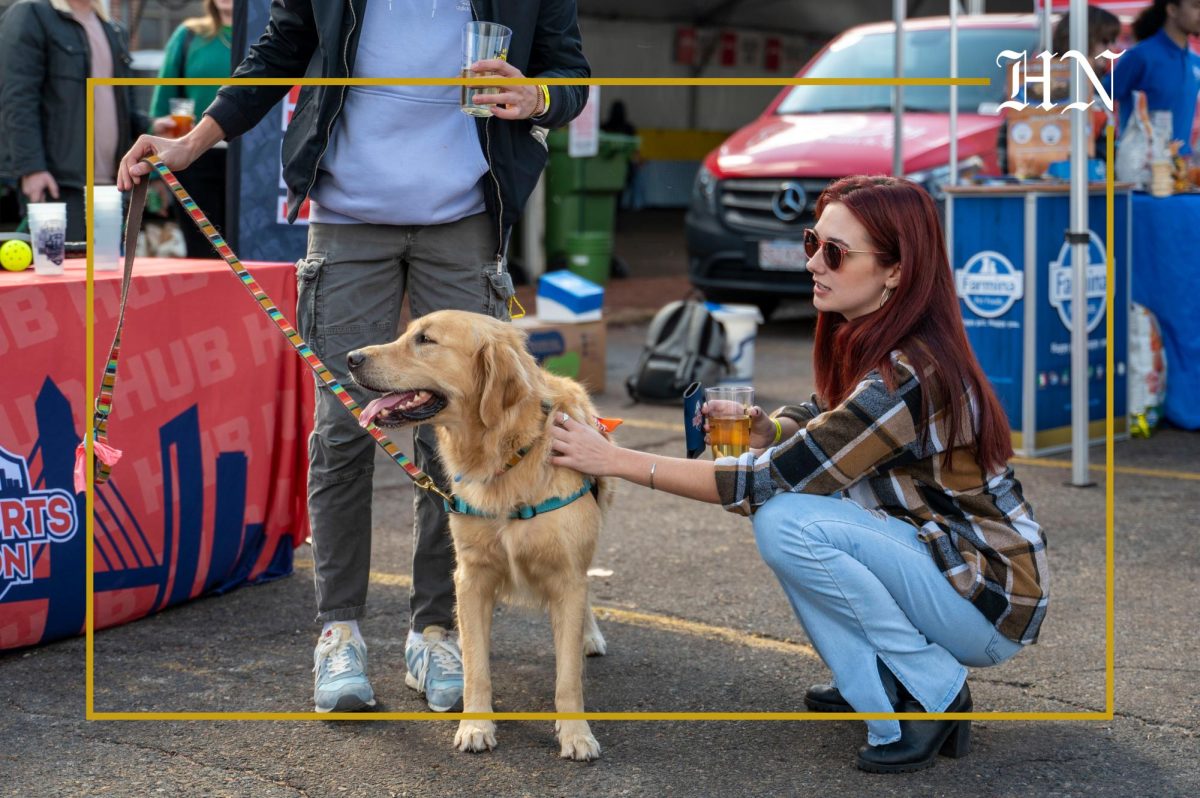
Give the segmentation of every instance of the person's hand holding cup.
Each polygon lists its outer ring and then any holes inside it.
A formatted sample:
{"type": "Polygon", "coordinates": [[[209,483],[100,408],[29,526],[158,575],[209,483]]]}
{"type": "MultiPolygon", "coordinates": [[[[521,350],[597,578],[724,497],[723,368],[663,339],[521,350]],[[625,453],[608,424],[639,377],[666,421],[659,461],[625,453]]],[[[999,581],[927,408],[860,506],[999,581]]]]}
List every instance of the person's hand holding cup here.
{"type": "MultiPolygon", "coordinates": [[[[505,63],[497,63],[506,61],[512,34],[512,29],[498,23],[476,20],[464,24],[462,35],[462,54],[461,77],[470,78],[502,74],[506,77],[520,77],[521,73],[505,63]]],[[[503,92],[500,88],[492,87],[488,88],[464,85],[461,91],[460,102],[461,110],[468,115],[480,117],[492,116],[496,101],[489,96],[489,102],[477,103],[477,95],[493,95],[503,92]]],[[[528,89],[535,87],[514,87],[507,90],[528,89]]]]}
{"type": "MultiPolygon", "coordinates": [[[[707,432],[706,440],[710,446],[714,457],[739,456],[751,449],[752,410],[758,410],[753,406],[754,395],[753,388],[748,386],[716,386],[705,389],[705,403],[701,409],[706,418],[705,428],[707,432]]],[[[759,411],[758,416],[764,415],[759,411]]]]}

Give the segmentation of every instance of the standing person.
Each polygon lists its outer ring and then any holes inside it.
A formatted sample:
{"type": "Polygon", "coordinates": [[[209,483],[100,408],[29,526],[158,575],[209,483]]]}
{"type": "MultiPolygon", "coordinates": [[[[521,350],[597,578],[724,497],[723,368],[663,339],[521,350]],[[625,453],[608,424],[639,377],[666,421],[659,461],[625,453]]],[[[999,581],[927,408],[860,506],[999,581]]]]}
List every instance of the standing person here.
{"type": "MultiPolygon", "coordinates": [[[[290,222],[306,197],[311,198],[308,255],[299,265],[298,330],[356,400],[363,404],[370,395],[347,378],[346,357],[351,350],[392,340],[398,331],[401,302],[406,295],[414,318],[439,309],[464,309],[506,318],[513,285],[504,268],[507,237],[547,160],[543,128],[564,125],[582,110],[587,94],[582,86],[513,86],[475,99],[492,107],[493,117],[477,120],[459,111],[459,87],[365,86],[305,86],[282,146],[290,222]]],[[[472,71],[507,76],[586,77],[591,73],[581,50],[574,0],[502,3],[497,0],[352,0],[347,4],[312,0],[274,0],[266,30],[233,75],[239,78],[300,77],[313,61],[323,78],[460,76],[462,27],[474,17],[507,25],[513,32],[507,61],[480,61],[472,71]]],[[[331,392],[318,389],[315,428],[309,444],[309,514],[312,528],[318,620],[324,624],[314,656],[316,710],[352,710],[375,704],[366,672],[366,648],[357,624],[365,609],[371,548],[374,444],[331,392]]],[[[441,499],[418,488],[415,499],[413,582],[406,683],[424,694],[434,711],[446,711],[462,702],[461,655],[453,629],[453,550],[441,499]]],[[[179,139],[141,137],[121,163],[120,185],[128,189],[150,171],[140,158],[155,151],[171,169],[184,169],[217,141],[238,136],[256,124],[284,95],[288,87],[224,86],[195,129],[179,139]]],[[[414,435],[414,461],[448,491],[431,427],[421,426],[414,435]]]]}
{"type": "MultiPolygon", "coordinates": [[[[630,155],[626,177],[619,203],[620,209],[638,211],[644,206],[639,171],[642,160],[639,152],[635,151],[630,155]]],[[[621,100],[616,100],[610,107],[608,117],[600,127],[603,132],[632,136],[637,136],[637,128],[629,121],[625,103],[621,100]]]]}
{"type": "MultiPolygon", "coordinates": [[[[109,18],[102,4],[95,0],[19,0],[0,18],[0,177],[18,181],[23,214],[26,203],[58,201],[67,203],[67,240],[82,241],[86,238],[85,199],[86,183],[86,78],[130,77],[126,32],[109,18]]],[[[134,108],[128,87],[98,86],[94,90],[94,185],[113,185],[116,181],[118,158],[146,127],[146,118],[134,108]]]]}
{"type": "MultiPolygon", "coordinates": [[[[972,708],[966,668],[1000,664],[1036,640],[1048,603],[1045,538],[1007,461],[1012,455],[1007,419],[966,340],[935,204],[915,183],[897,178],[856,176],[830,184],[818,201],[816,229],[804,231],[818,314],[814,358],[817,392],[812,401],[779,409],[772,417],[753,407],[750,452],[709,463],[621,449],[578,420],[558,418],[552,462],[590,475],[613,476],[752,516],[759,551],[778,578],[800,622],[835,678],[835,684],[811,687],[804,701],[815,711],[904,712],[966,712],[972,708]]],[[[969,721],[868,720],[868,745],[858,753],[858,767],[872,772],[902,772],[931,766],[939,752],[961,757],[969,748],[969,721]]]]}
{"type": "Polygon", "coordinates": [[[1149,112],[1169,110],[1172,114],[1172,138],[1183,142],[1179,153],[1186,156],[1192,152],[1192,134],[1200,92],[1200,56],[1189,48],[1188,36],[1200,36],[1200,0],[1156,0],[1138,16],[1133,25],[1133,32],[1138,44],[1124,53],[1118,61],[1110,77],[1113,101],[1118,104],[1119,126],[1123,131],[1133,107],[1132,93],[1139,90],[1145,92],[1149,112]]]}
{"type": "MultiPolygon", "coordinates": [[[[166,44],[160,78],[217,78],[230,76],[233,0],[204,0],[205,16],[185,20],[175,31],[166,44]]],[[[225,233],[226,146],[213,146],[188,167],[188,190],[218,231],[225,233]]],[[[160,85],[155,87],[151,104],[152,132],[157,135],[180,136],[188,131],[178,130],[170,114],[171,99],[178,97],[191,99],[197,112],[205,109],[213,102],[219,88],[215,86],[178,86],[160,85]]],[[[208,258],[219,257],[208,240],[193,223],[181,204],[171,201],[170,205],[183,234],[189,258],[208,258]]]]}

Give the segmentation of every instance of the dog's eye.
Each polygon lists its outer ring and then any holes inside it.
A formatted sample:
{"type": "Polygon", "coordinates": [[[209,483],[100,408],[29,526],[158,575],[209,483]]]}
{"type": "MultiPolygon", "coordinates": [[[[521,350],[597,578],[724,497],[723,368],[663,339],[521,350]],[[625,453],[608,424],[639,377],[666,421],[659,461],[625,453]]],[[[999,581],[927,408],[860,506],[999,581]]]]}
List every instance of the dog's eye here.
{"type": "Polygon", "coordinates": [[[427,336],[423,331],[417,335],[416,340],[417,345],[429,345],[436,344],[436,341],[427,336]]]}

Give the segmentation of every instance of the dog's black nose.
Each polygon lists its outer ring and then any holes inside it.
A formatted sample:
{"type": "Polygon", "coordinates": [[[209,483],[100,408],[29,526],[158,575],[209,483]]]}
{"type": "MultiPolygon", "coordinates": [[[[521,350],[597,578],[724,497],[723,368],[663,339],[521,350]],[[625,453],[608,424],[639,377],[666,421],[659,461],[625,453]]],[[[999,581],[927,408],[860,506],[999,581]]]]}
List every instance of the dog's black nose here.
{"type": "Polygon", "coordinates": [[[347,357],[347,363],[350,370],[354,370],[360,367],[364,363],[366,356],[360,351],[356,350],[349,353],[347,357]]]}

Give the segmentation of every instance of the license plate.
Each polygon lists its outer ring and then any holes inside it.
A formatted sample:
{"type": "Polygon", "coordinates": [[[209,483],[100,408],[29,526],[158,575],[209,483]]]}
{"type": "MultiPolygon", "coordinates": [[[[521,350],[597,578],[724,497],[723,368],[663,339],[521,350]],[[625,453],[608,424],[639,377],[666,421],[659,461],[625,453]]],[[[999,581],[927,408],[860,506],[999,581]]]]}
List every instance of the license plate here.
{"type": "Polygon", "coordinates": [[[758,242],[758,259],[760,268],[773,270],[806,271],[807,258],[802,241],[784,240],[763,240],[758,242]]]}

